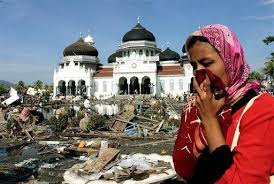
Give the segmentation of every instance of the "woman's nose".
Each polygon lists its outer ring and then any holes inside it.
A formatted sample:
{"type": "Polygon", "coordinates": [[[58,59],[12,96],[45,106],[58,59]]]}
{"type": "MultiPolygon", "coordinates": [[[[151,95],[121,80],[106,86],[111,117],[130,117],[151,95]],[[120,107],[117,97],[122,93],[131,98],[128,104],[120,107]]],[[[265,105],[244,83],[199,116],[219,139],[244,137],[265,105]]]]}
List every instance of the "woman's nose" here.
{"type": "Polygon", "coordinates": [[[205,69],[206,68],[202,65],[198,63],[197,63],[196,67],[193,71],[193,75],[196,76],[196,71],[201,69],[205,69]]]}
{"type": "Polygon", "coordinates": [[[198,63],[197,64],[197,70],[204,69],[206,68],[202,65],[203,64],[198,63]]]}

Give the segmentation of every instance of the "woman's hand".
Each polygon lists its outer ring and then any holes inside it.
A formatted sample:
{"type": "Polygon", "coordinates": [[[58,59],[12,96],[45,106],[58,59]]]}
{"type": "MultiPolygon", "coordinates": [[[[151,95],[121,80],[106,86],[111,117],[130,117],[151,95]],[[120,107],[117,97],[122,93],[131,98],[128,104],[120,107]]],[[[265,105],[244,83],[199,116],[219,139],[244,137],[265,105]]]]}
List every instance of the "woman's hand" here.
{"type": "Polygon", "coordinates": [[[196,90],[196,106],[198,110],[198,113],[201,119],[206,122],[206,121],[217,117],[217,114],[224,105],[225,103],[225,98],[224,98],[217,100],[214,97],[210,89],[210,81],[207,75],[206,74],[206,79],[202,82],[200,86],[198,84],[195,78],[194,79],[194,87],[196,90]]]}
{"type": "Polygon", "coordinates": [[[194,81],[194,86],[196,90],[196,105],[198,112],[198,114],[202,121],[205,129],[207,142],[208,142],[209,151],[212,152],[217,148],[221,146],[226,144],[225,140],[220,127],[217,116],[218,111],[224,106],[225,102],[225,98],[218,100],[215,99],[210,89],[210,81],[207,75],[206,74],[206,78],[201,84],[201,86],[199,86],[195,78],[194,81]]]}

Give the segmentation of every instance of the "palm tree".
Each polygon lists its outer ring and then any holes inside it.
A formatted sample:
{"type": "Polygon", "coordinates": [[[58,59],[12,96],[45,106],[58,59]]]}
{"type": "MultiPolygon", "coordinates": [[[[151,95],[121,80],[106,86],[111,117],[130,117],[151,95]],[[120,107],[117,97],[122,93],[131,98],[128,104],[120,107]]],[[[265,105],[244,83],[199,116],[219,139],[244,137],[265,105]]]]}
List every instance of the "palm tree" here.
{"type": "Polygon", "coordinates": [[[268,45],[272,42],[274,42],[274,36],[270,36],[266,37],[263,41],[266,45],[268,45]]]}
{"type": "Polygon", "coordinates": [[[26,85],[23,81],[19,81],[16,85],[15,88],[19,94],[25,94],[27,90],[28,87],[26,85]]]}
{"type": "MultiPolygon", "coordinates": [[[[271,86],[273,86],[274,74],[274,52],[273,52],[270,54],[271,56],[267,62],[265,62],[265,66],[263,70],[265,75],[268,77],[266,78],[269,78],[271,82],[271,86]]],[[[266,45],[268,45],[273,42],[274,42],[274,36],[270,36],[266,37],[263,41],[266,45]]]]}
{"type": "Polygon", "coordinates": [[[41,90],[43,87],[43,82],[39,80],[38,80],[34,83],[34,87],[37,92],[39,89],[41,90]]]}
{"type": "Polygon", "coordinates": [[[263,70],[264,70],[264,74],[271,80],[271,85],[273,85],[274,75],[274,59],[272,59],[270,60],[266,62],[265,61],[265,66],[263,70]]]}
{"type": "Polygon", "coordinates": [[[252,71],[249,75],[248,81],[249,80],[250,81],[257,80],[261,82],[263,79],[263,75],[260,73],[256,71],[252,71]]]}
{"type": "Polygon", "coordinates": [[[48,91],[49,90],[49,86],[50,85],[46,84],[44,86],[45,91],[48,91]]]}
{"type": "Polygon", "coordinates": [[[5,93],[8,92],[8,91],[4,84],[1,83],[0,86],[0,95],[5,93]]]}

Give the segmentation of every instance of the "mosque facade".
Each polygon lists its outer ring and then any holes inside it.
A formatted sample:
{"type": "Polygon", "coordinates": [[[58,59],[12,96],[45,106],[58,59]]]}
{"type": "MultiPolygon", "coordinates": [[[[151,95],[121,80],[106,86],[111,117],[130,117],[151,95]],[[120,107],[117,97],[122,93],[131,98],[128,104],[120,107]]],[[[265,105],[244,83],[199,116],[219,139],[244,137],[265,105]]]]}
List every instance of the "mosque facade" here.
{"type": "Polygon", "coordinates": [[[89,35],[83,39],[82,36],[74,43],[65,48],[63,52],[63,57],[57,68],[54,72],[53,81],[54,79],[54,97],[61,96],[83,96],[94,97],[101,99],[119,95],[155,95],[175,97],[182,96],[190,91],[191,80],[192,76],[192,68],[187,58],[183,47],[181,56],[177,53],[168,47],[163,51],[157,47],[155,38],[153,34],[141,25],[138,20],[137,25],[123,36],[121,44],[117,50],[108,57],[108,64],[104,65],[100,63],[98,50],[95,47],[95,43],[92,37],[89,35]]]}

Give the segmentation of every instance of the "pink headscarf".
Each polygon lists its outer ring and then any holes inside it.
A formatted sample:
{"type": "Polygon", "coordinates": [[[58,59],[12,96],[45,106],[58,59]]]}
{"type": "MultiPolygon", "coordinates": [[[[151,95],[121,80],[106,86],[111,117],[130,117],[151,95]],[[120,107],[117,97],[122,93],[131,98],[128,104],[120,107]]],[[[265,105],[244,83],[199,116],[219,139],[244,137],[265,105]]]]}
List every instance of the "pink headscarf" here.
{"type": "Polygon", "coordinates": [[[249,89],[254,89],[257,93],[259,90],[259,82],[257,81],[248,82],[249,72],[250,74],[250,68],[245,59],[243,50],[235,34],[227,27],[223,25],[217,24],[213,24],[204,27],[195,32],[190,35],[186,42],[186,48],[187,50],[187,45],[192,36],[202,36],[207,38],[211,45],[213,45],[223,60],[224,61],[225,69],[229,79],[229,85],[227,90],[228,96],[228,101],[233,101],[244,95],[249,89]]]}

